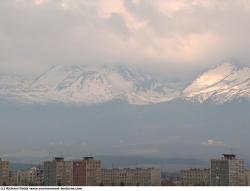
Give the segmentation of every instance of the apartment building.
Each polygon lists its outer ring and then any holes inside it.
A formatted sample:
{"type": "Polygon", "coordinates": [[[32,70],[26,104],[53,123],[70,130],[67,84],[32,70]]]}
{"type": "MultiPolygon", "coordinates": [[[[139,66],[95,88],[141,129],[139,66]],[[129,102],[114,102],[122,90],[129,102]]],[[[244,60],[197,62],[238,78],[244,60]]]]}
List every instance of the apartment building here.
{"type": "Polygon", "coordinates": [[[208,186],[210,183],[210,169],[197,169],[196,168],[192,169],[182,170],[181,173],[182,185],[185,186],[208,186]]]}
{"type": "Polygon", "coordinates": [[[3,161],[0,157],[0,186],[9,185],[9,162],[7,161],[3,161]]]}
{"type": "Polygon", "coordinates": [[[250,170],[245,170],[245,186],[250,186],[250,170]]]}
{"type": "Polygon", "coordinates": [[[134,168],[136,169],[127,168],[121,169],[115,168],[111,169],[102,169],[102,183],[100,184],[107,186],[160,186],[161,184],[161,174],[159,169],[149,168],[145,169],[141,168],[134,168]]]}
{"type": "Polygon", "coordinates": [[[96,186],[100,185],[101,181],[101,162],[100,160],[96,160],[92,157],[84,157],[84,159],[83,160],[79,160],[73,161],[73,185],[76,186],[96,186]]]}
{"type": "Polygon", "coordinates": [[[212,186],[244,186],[245,184],[244,162],[244,160],[240,159],[236,159],[236,155],[232,154],[223,154],[223,157],[220,159],[213,159],[211,160],[210,175],[210,182],[212,186]]]}
{"type": "Polygon", "coordinates": [[[32,167],[31,169],[24,171],[14,171],[10,172],[10,185],[17,186],[40,186],[42,183],[42,181],[38,171],[37,167],[32,167]]]}
{"type": "Polygon", "coordinates": [[[60,157],[56,157],[53,161],[48,161],[44,162],[44,185],[51,186],[57,186],[55,185],[62,186],[69,186],[73,185],[73,161],[65,161],[64,158],[60,157]]]}
{"type": "Polygon", "coordinates": [[[92,157],[86,157],[85,156],[83,160],[66,161],[61,157],[57,157],[52,161],[48,161],[44,162],[44,185],[53,186],[57,185],[64,186],[96,186],[100,185],[101,181],[101,162],[100,160],[96,160],[92,157]]]}

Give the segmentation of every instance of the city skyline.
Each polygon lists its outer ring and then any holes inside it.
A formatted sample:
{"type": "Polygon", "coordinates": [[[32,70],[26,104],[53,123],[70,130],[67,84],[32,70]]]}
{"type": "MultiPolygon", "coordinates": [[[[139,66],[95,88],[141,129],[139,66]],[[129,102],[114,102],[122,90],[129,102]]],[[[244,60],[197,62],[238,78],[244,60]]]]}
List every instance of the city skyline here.
{"type": "Polygon", "coordinates": [[[245,164],[245,160],[236,156],[234,153],[227,154],[223,153],[221,158],[218,157],[210,159],[206,167],[200,168],[195,167],[195,166],[183,168],[174,172],[171,172],[161,167],[131,167],[127,166],[123,167],[120,166],[116,167],[107,167],[103,166],[103,161],[92,156],[84,157],[81,159],[68,160],[63,157],[55,157],[49,160],[43,161],[43,164],[35,165],[22,169],[11,169],[10,166],[11,162],[0,159],[0,185],[5,186],[249,186],[249,171],[245,164]]]}

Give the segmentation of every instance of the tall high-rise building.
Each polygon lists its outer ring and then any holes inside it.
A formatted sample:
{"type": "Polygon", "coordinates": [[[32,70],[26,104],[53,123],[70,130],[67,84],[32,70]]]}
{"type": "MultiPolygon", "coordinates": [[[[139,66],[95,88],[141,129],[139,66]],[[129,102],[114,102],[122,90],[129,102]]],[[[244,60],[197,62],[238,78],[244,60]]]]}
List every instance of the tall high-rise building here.
{"type": "Polygon", "coordinates": [[[101,181],[101,162],[100,160],[96,160],[95,161],[93,157],[86,157],[82,160],[70,161],[65,161],[64,158],[58,157],[52,161],[48,161],[44,162],[44,185],[53,186],[57,185],[66,186],[96,186],[100,185],[101,181]]]}
{"type": "Polygon", "coordinates": [[[244,160],[240,159],[236,159],[236,156],[232,154],[223,154],[223,157],[220,159],[213,159],[211,160],[210,175],[210,184],[213,186],[241,186],[245,185],[244,163],[244,160]]]}
{"type": "Polygon", "coordinates": [[[9,162],[7,161],[3,161],[0,157],[0,186],[9,185],[9,162]]]}
{"type": "Polygon", "coordinates": [[[73,161],[73,185],[76,186],[85,186],[87,185],[86,170],[86,163],[82,160],[78,160],[80,161],[73,161]]]}
{"type": "Polygon", "coordinates": [[[55,186],[57,185],[62,186],[66,185],[69,186],[73,185],[73,162],[71,161],[65,161],[64,158],[60,157],[56,157],[53,161],[48,161],[44,162],[44,184],[50,186],[55,186]]]}
{"type": "Polygon", "coordinates": [[[63,174],[64,172],[63,181],[62,185],[68,185],[73,186],[73,161],[65,161],[64,163],[64,167],[63,167],[64,169],[63,174]]]}
{"type": "Polygon", "coordinates": [[[96,160],[92,157],[84,157],[84,159],[83,160],[79,160],[73,161],[73,185],[76,186],[96,186],[100,185],[101,181],[101,162],[100,160],[96,160]]]}

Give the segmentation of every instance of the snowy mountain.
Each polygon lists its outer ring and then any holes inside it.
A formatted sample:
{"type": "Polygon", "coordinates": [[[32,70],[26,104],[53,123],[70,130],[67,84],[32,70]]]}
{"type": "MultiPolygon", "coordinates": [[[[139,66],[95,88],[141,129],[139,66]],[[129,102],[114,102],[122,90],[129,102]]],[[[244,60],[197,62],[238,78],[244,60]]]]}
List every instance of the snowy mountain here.
{"type": "Polygon", "coordinates": [[[29,81],[21,80],[16,77],[4,76],[0,78],[0,94],[2,98],[16,100],[20,102],[31,103],[38,103],[43,104],[55,102],[70,104],[85,104],[85,105],[101,103],[111,101],[117,99],[126,101],[131,104],[136,104],[141,105],[148,104],[152,104],[169,101],[179,96],[179,91],[166,87],[150,76],[139,72],[133,69],[120,66],[115,67],[105,66],[100,67],[84,66],[54,66],[44,73],[35,79],[29,81]]]}
{"type": "Polygon", "coordinates": [[[195,80],[183,91],[182,96],[185,99],[190,101],[203,103],[204,102],[210,102],[218,104],[222,104],[234,100],[242,98],[249,99],[250,97],[250,68],[237,65],[230,63],[224,63],[202,74],[195,80]]]}
{"type": "Polygon", "coordinates": [[[117,100],[125,101],[131,104],[141,105],[154,104],[165,102],[175,99],[183,99],[189,101],[202,103],[206,102],[218,104],[221,104],[235,100],[246,99],[250,99],[250,68],[237,65],[230,63],[224,63],[201,74],[182,91],[178,85],[174,85],[170,83],[160,83],[149,75],[127,67],[121,66],[54,66],[41,75],[34,79],[26,79],[21,76],[9,75],[0,75],[0,98],[23,103],[36,103],[41,104],[56,103],[60,103],[82,105],[88,105],[102,103],[117,100]]]}
{"type": "Polygon", "coordinates": [[[11,75],[1,74],[0,77],[0,98],[6,98],[10,100],[23,99],[24,99],[23,95],[26,88],[29,83],[29,80],[17,75],[11,75]]]}

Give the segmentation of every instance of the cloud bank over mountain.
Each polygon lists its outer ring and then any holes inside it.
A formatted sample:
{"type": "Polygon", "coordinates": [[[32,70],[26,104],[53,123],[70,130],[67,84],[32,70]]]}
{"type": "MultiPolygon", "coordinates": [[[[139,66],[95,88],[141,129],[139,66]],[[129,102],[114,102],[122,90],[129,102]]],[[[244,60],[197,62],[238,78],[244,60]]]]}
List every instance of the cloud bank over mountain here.
{"type": "Polygon", "coordinates": [[[246,64],[250,63],[248,51],[249,43],[248,38],[250,31],[249,19],[250,15],[250,2],[245,0],[224,0],[220,1],[212,0],[203,1],[197,0],[171,0],[167,1],[161,0],[148,1],[134,0],[97,0],[93,1],[81,0],[74,1],[68,0],[9,0],[0,2],[0,66],[1,72],[9,71],[28,73],[38,72],[56,64],[89,64],[93,65],[114,63],[136,65],[149,70],[156,70],[165,74],[181,73],[185,74],[191,71],[203,69],[204,67],[214,65],[222,60],[233,57],[246,64]]]}

